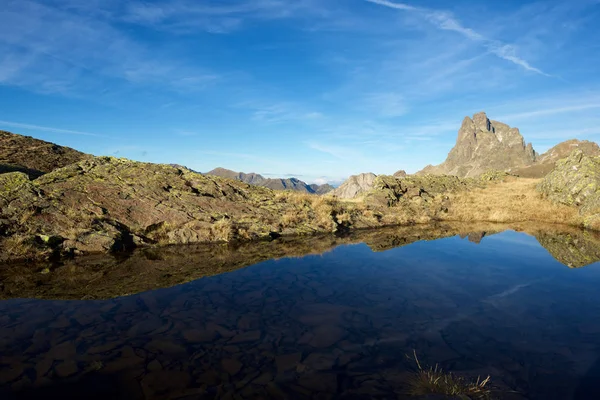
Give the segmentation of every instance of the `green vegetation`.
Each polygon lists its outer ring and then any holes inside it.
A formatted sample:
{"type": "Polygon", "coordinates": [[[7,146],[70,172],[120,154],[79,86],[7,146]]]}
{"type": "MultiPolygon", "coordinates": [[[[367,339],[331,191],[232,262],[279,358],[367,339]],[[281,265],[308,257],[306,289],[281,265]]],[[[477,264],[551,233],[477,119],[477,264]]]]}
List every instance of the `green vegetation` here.
{"type": "Polygon", "coordinates": [[[489,399],[491,394],[491,390],[488,386],[492,377],[488,376],[482,380],[478,377],[476,381],[470,381],[463,377],[458,376],[450,372],[444,372],[436,363],[435,367],[423,367],[414,351],[414,360],[417,366],[417,370],[409,381],[409,390],[408,394],[412,396],[421,396],[431,394],[450,396],[456,396],[467,399],[489,399]]]}

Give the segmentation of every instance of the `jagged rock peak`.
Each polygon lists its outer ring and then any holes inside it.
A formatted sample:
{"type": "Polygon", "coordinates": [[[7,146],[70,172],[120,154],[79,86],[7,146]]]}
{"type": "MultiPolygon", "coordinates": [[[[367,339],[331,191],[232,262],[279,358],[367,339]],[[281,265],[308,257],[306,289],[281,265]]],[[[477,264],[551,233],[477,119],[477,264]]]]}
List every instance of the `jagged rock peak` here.
{"type": "Polygon", "coordinates": [[[485,112],[481,111],[483,112],[476,113],[473,117],[473,122],[478,129],[482,131],[492,131],[491,121],[490,121],[485,112]]]}
{"type": "Polygon", "coordinates": [[[536,154],[531,144],[526,145],[523,137],[517,128],[513,128],[499,121],[490,120],[485,112],[478,112],[472,118],[465,117],[458,132],[456,144],[450,151],[446,160],[438,166],[428,166],[418,174],[445,174],[466,177],[478,176],[489,170],[509,170],[513,168],[521,168],[534,163],[536,154]]]}

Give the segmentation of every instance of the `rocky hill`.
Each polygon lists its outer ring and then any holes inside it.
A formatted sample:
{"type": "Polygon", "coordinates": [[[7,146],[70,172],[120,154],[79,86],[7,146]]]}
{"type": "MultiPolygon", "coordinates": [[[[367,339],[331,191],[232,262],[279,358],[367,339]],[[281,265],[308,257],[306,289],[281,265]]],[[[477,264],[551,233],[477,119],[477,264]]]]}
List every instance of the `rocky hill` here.
{"type": "Polygon", "coordinates": [[[0,174],[0,260],[35,257],[40,253],[73,254],[89,252],[123,250],[141,245],[193,243],[259,239],[273,236],[335,231],[348,226],[363,227],[377,226],[380,222],[372,215],[363,215],[358,206],[348,205],[341,207],[335,200],[316,196],[306,196],[293,192],[278,192],[230,179],[200,174],[184,168],[169,165],[144,163],[110,157],[95,157],[58,169],[31,181],[25,173],[17,172],[0,174]]]}
{"type": "Polygon", "coordinates": [[[591,157],[600,156],[600,147],[596,143],[588,141],[581,141],[576,139],[572,139],[561,143],[553,147],[541,155],[537,156],[534,164],[524,167],[509,170],[508,172],[521,177],[532,178],[542,178],[551,172],[556,166],[558,161],[567,157],[575,150],[581,150],[583,154],[591,157]]]}
{"type": "Polygon", "coordinates": [[[324,194],[333,190],[333,187],[327,184],[323,185],[318,185],[314,184],[310,185],[296,178],[289,178],[285,179],[281,178],[266,178],[259,174],[238,172],[222,168],[216,168],[206,173],[208,175],[217,176],[240,181],[246,183],[259,186],[266,187],[273,190],[292,190],[305,193],[318,194],[324,194]]]}
{"type": "Polygon", "coordinates": [[[534,164],[536,159],[536,154],[531,144],[526,144],[523,137],[517,128],[513,128],[501,122],[490,120],[484,112],[480,112],[471,118],[465,117],[459,130],[455,146],[450,151],[447,158],[442,164],[435,166],[429,165],[416,174],[452,175],[463,177],[472,177],[480,175],[489,170],[505,170],[524,167],[534,164]]]}
{"type": "Polygon", "coordinates": [[[17,171],[25,173],[31,178],[35,178],[59,168],[91,157],[91,156],[70,148],[57,145],[56,144],[4,131],[0,131],[0,173],[13,172],[17,171]]]}

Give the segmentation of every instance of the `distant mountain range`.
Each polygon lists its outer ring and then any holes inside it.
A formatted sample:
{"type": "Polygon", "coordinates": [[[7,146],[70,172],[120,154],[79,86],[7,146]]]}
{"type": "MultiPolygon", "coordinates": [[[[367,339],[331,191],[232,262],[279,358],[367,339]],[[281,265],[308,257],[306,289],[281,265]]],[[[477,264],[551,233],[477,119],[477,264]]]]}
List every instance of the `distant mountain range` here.
{"type": "Polygon", "coordinates": [[[266,178],[259,174],[238,172],[223,168],[216,168],[204,174],[223,177],[240,181],[250,184],[269,188],[273,190],[292,190],[300,192],[315,194],[325,194],[333,190],[335,188],[328,184],[321,185],[313,184],[308,184],[296,178],[266,178]]]}

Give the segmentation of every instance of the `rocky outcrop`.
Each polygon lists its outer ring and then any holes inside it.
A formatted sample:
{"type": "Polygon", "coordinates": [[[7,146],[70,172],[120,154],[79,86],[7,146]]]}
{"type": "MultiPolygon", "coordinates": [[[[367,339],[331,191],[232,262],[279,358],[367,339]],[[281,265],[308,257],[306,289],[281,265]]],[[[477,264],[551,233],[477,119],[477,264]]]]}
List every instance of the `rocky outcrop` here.
{"type": "Polygon", "coordinates": [[[531,144],[525,144],[523,137],[517,128],[513,128],[501,122],[489,120],[483,111],[470,118],[466,116],[459,130],[457,140],[455,145],[444,162],[437,166],[429,165],[416,174],[452,175],[463,177],[475,177],[489,170],[498,170],[505,171],[515,168],[525,167],[534,163],[536,158],[536,154],[531,144]]]}
{"type": "Polygon", "coordinates": [[[512,169],[508,172],[521,177],[530,178],[541,178],[547,175],[556,167],[556,163],[561,159],[568,157],[574,150],[581,150],[584,155],[593,157],[600,156],[600,147],[596,143],[588,141],[581,141],[576,139],[572,139],[561,143],[553,147],[546,152],[536,158],[535,163],[525,167],[512,169]]]}
{"type": "Polygon", "coordinates": [[[365,202],[370,205],[378,207],[392,207],[396,206],[401,202],[405,202],[409,200],[418,200],[423,202],[427,202],[443,195],[454,192],[482,186],[479,180],[471,179],[465,179],[454,176],[447,175],[441,176],[428,175],[422,176],[412,176],[401,178],[390,176],[380,175],[375,178],[370,191],[365,194],[365,202]]]}
{"type": "Polygon", "coordinates": [[[592,157],[585,155],[582,150],[575,150],[570,156],[557,162],[554,170],[550,173],[539,183],[537,188],[539,192],[552,201],[558,203],[578,207],[581,215],[586,216],[586,225],[590,227],[596,227],[600,218],[600,157],[592,157]]]}
{"type": "Polygon", "coordinates": [[[324,194],[333,190],[333,187],[327,184],[321,185],[314,184],[310,185],[296,178],[289,178],[285,179],[281,178],[264,178],[261,174],[237,172],[223,168],[216,168],[206,173],[206,175],[218,176],[239,181],[250,184],[265,187],[274,190],[291,190],[305,193],[318,194],[324,194]]]}
{"type": "Polygon", "coordinates": [[[408,174],[403,170],[399,170],[392,175],[395,177],[402,178],[407,176],[408,174]]]}
{"type": "Polygon", "coordinates": [[[19,135],[4,131],[0,131],[0,173],[21,172],[26,174],[31,178],[35,178],[59,168],[92,157],[88,155],[67,147],[60,146],[53,143],[43,141],[26,136],[19,135]]]}
{"type": "Polygon", "coordinates": [[[331,193],[333,196],[344,199],[350,199],[355,198],[369,191],[373,188],[373,184],[377,175],[370,173],[362,173],[362,174],[350,176],[346,181],[331,193]]]}

